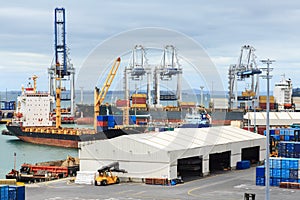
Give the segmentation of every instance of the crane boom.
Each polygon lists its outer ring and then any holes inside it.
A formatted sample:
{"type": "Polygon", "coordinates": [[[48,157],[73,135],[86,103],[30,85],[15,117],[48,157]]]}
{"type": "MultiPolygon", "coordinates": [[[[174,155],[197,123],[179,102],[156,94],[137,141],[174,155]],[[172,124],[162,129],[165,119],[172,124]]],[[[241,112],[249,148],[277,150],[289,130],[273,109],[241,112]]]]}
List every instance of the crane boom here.
{"type": "Polygon", "coordinates": [[[100,106],[103,102],[114,78],[120,65],[121,60],[119,56],[114,62],[112,68],[111,68],[103,86],[100,92],[99,93],[99,88],[96,87],[95,89],[94,96],[94,124],[95,132],[97,129],[97,117],[100,113],[100,106]]]}

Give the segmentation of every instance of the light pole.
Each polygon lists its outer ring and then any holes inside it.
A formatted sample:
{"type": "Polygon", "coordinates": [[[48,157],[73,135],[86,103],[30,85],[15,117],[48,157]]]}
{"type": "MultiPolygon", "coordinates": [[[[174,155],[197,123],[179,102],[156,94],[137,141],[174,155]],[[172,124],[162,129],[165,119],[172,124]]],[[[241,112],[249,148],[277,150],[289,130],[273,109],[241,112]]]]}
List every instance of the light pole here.
{"type": "MultiPolygon", "coordinates": [[[[83,105],[83,88],[81,85],[80,89],[81,93],[81,99],[80,103],[83,105]]],[[[83,118],[83,112],[82,109],[80,114],[82,115],[79,117],[83,118]]]]}
{"type": "Polygon", "coordinates": [[[201,91],[200,98],[200,105],[204,107],[203,100],[203,92],[204,86],[200,86],[201,91]]]}
{"type": "Polygon", "coordinates": [[[261,69],[266,70],[266,76],[263,77],[267,79],[267,103],[266,107],[267,111],[266,122],[266,170],[265,174],[266,180],[265,179],[266,186],[266,190],[265,199],[268,200],[270,199],[270,188],[269,190],[270,184],[270,161],[269,157],[270,151],[270,144],[269,121],[269,114],[270,108],[269,104],[270,100],[269,89],[269,80],[273,77],[269,75],[270,69],[269,65],[273,63],[271,62],[275,62],[275,60],[272,60],[268,59],[266,60],[261,60],[262,63],[267,65],[267,68],[263,68],[261,69]]]}
{"type": "Polygon", "coordinates": [[[135,117],[136,115],[136,106],[137,108],[136,101],[137,95],[137,91],[138,89],[136,84],[135,87],[135,102],[134,100],[135,108],[135,117]]]}

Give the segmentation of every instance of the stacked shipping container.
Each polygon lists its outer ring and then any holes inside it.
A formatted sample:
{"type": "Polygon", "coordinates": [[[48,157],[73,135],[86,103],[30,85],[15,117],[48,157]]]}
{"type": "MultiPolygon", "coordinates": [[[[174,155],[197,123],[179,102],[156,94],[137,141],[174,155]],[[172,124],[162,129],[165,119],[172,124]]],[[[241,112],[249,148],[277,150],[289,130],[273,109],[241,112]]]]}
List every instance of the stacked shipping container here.
{"type": "Polygon", "coordinates": [[[130,107],[135,108],[145,108],[147,107],[146,100],[146,94],[133,94],[132,97],[132,106],[130,107]]]}
{"type": "MultiPolygon", "coordinates": [[[[259,96],[259,107],[264,110],[266,110],[267,100],[267,96],[259,96]]],[[[274,96],[270,96],[269,101],[270,109],[273,110],[275,109],[275,100],[274,96]]]]}
{"type": "MultiPolygon", "coordinates": [[[[277,141],[299,141],[300,133],[299,135],[300,129],[298,128],[280,128],[276,129],[271,129],[270,132],[270,136],[274,138],[276,142],[277,141]]],[[[266,135],[266,131],[264,131],[264,135],[266,135]]]]}
{"type": "MultiPolygon", "coordinates": [[[[270,165],[269,163],[270,169],[270,186],[279,186],[281,181],[282,182],[293,182],[300,183],[300,175],[299,170],[300,172],[300,159],[292,158],[270,158],[270,165]]],[[[265,184],[265,166],[258,166],[256,169],[256,185],[259,185],[264,186],[265,184]]]]}
{"type": "MultiPolygon", "coordinates": [[[[110,128],[115,128],[116,125],[123,125],[123,116],[121,115],[99,115],[101,116],[97,116],[97,132],[107,131],[110,128]]],[[[131,115],[129,119],[129,125],[133,125],[136,124],[136,116],[132,115],[131,115]]]]}
{"type": "Polygon", "coordinates": [[[278,144],[278,155],[279,157],[294,158],[300,158],[300,142],[289,142],[283,141],[278,144]]]}
{"type": "Polygon", "coordinates": [[[109,130],[108,129],[108,116],[104,116],[100,115],[101,116],[97,116],[97,132],[101,132],[109,130]]]}

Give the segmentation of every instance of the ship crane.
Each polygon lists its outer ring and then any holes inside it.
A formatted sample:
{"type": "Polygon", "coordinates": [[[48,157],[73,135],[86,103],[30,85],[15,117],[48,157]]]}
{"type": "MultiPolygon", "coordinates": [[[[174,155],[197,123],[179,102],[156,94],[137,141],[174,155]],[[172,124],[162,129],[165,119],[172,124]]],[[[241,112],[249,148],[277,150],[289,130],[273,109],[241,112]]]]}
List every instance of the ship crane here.
{"type": "Polygon", "coordinates": [[[101,91],[100,92],[99,88],[95,87],[94,96],[94,126],[96,132],[97,130],[97,116],[100,115],[100,107],[103,102],[110,87],[115,76],[120,65],[121,60],[119,56],[114,62],[112,67],[109,72],[101,91]]]}
{"type": "Polygon", "coordinates": [[[180,66],[177,56],[177,52],[174,46],[172,45],[166,45],[164,49],[163,54],[161,65],[155,68],[154,77],[154,84],[155,82],[154,89],[154,102],[156,105],[160,105],[160,101],[161,97],[160,92],[160,80],[163,81],[171,81],[173,76],[177,76],[177,91],[176,98],[179,103],[182,99],[181,88],[181,83],[182,69],[180,66]]]}
{"type": "MultiPolygon", "coordinates": [[[[229,84],[229,94],[228,101],[229,109],[233,108],[234,101],[236,106],[238,105],[238,100],[249,100],[256,99],[259,92],[259,79],[258,75],[262,73],[262,72],[258,67],[256,63],[256,56],[254,52],[255,50],[256,49],[249,45],[245,45],[241,47],[241,51],[240,56],[238,60],[238,64],[230,65],[228,74],[229,84]],[[250,91],[245,91],[241,97],[239,98],[237,94],[237,82],[239,81],[243,81],[247,78],[251,78],[251,86],[250,91]],[[256,79],[255,81],[255,77],[256,75],[256,79]]],[[[254,103],[253,101],[253,105],[254,107],[254,103]]]]}

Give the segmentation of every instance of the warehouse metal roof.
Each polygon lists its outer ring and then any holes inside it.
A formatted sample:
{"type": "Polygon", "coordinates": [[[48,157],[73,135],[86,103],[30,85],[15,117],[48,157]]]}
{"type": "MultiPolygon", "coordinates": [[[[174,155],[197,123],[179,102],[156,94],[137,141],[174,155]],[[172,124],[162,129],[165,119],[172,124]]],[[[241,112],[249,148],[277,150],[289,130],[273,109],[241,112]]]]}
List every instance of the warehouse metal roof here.
{"type": "Polygon", "coordinates": [[[258,134],[247,131],[236,127],[228,126],[219,126],[221,127],[199,128],[180,128],[173,131],[157,132],[153,132],[142,134],[126,135],[111,139],[110,140],[111,143],[119,143],[120,141],[127,142],[123,140],[132,140],[142,144],[163,150],[168,151],[173,151],[185,149],[197,148],[207,146],[213,146],[223,144],[227,144],[245,141],[260,139],[265,139],[265,137],[258,134]]]}
{"type": "MultiPolygon", "coordinates": [[[[281,126],[291,125],[291,124],[300,122],[300,112],[270,112],[269,117],[270,121],[270,125],[281,126]]],[[[266,125],[266,112],[256,112],[254,118],[254,112],[249,112],[244,115],[244,119],[248,120],[249,118],[250,120],[250,124],[253,125],[254,125],[254,121],[256,121],[256,125],[266,125]]]]}

